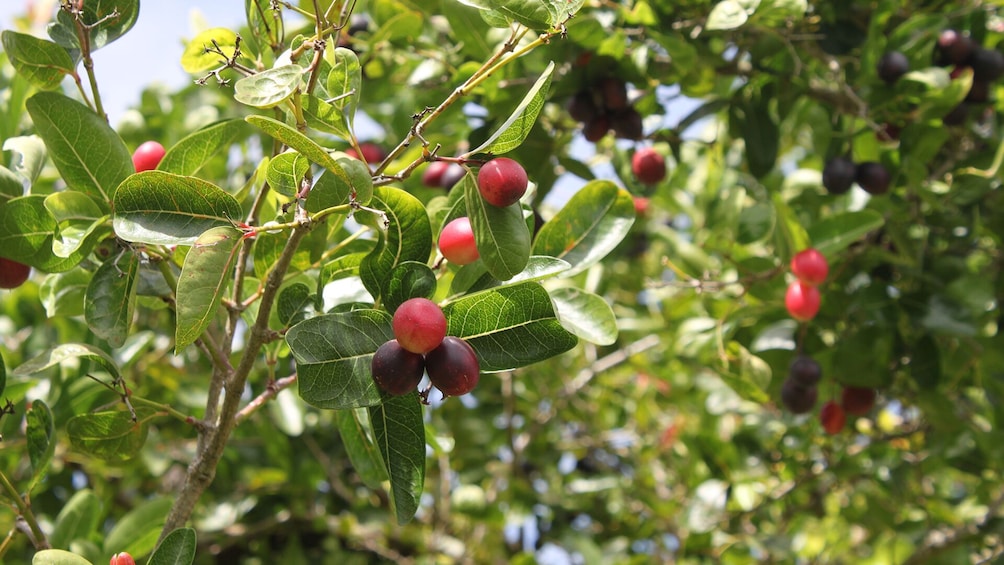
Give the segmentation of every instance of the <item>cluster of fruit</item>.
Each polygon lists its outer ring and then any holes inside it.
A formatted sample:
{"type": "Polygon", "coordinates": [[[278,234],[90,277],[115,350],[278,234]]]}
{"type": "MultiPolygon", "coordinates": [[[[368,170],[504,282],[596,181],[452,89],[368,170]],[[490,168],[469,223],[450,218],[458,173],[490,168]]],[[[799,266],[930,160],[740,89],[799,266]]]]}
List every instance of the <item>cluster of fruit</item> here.
{"type": "Polygon", "coordinates": [[[791,260],[790,269],[796,280],[789,285],[785,297],[785,305],[791,317],[801,322],[807,322],[816,316],[820,307],[821,297],[818,286],[825,281],[829,271],[828,261],[817,249],[809,248],[796,254],[791,260]]]}
{"type": "Polygon", "coordinates": [[[596,85],[588,85],[576,93],[568,102],[568,110],[571,117],[583,124],[583,135],[587,140],[595,143],[612,131],[617,138],[636,140],[643,138],[643,129],[642,116],[628,100],[626,83],[614,77],[601,78],[596,85]]]}
{"type": "Polygon", "coordinates": [[[380,388],[392,395],[403,395],[415,391],[422,379],[424,373],[428,373],[431,383],[446,396],[458,396],[469,393],[478,383],[480,371],[478,359],[472,347],[462,339],[446,335],[447,321],[441,308],[431,300],[424,298],[413,298],[404,302],[395,310],[392,320],[392,327],[395,338],[381,345],[373,355],[371,366],[373,379],[380,388]]]}
{"type": "Polygon", "coordinates": [[[888,192],[891,182],[891,175],[888,169],[880,163],[872,161],[863,162],[855,164],[849,157],[838,156],[828,161],[822,172],[822,180],[824,188],[831,194],[837,195],[847,193],[856,181],[860,187],[872,195],[879,195],[888,192]]]}
{"type": "Polygon", "coordinates": [[[977,44],[969,35],[954,29],[947,29],[940,34],[935,45],[934,64],[945,67],[952,66],[951,76],[954,80],[967,68],[972,69],[972,84],[964,101],[944,117],[944,122],[950,125],[963,123],[972,105],[989,102],[991,85],[1004,75],[1004,54],[994,49],[989,49],[977,44]]]}

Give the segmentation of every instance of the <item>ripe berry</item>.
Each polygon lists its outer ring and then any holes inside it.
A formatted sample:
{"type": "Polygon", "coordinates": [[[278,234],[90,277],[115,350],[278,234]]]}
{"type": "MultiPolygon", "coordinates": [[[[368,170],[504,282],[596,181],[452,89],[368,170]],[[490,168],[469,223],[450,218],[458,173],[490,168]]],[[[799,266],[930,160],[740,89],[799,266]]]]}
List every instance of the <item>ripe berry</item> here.
{"type": "Polygon", "coordinates": [[[460,165],[452,162],[444,172],[439,184],[440,186],[448,191],[454,187],[467,173],[467,169],[460,165]]]}
{"type": "Polygon", "coordinates": [[[569,100],[567,107],[569,113],[572,118],[580,122],[587,122],[597,115],[597,110],[591,93],[587,91],[580,91],[569,100]]]}
{"type": "Polygon", "coordinates": [[[439,237],[438,244],[440,251],[449,262],[461,266],[472,263],[479,258],[479,252],[477,248],[473,231],[468,217],[461,217],[453,220],[444,226],[439,237]]]}
{"type": "Polygon", "coordinates": [[[814,248],[808,248],[796,254],[792,259],[790,263],[790,267],[793,274],[802,282],[811,286],[817,286],[826,280],[828,273],[828,263],[824,255],[814,248]]]}
{"type": "Polygon", "coordinates": [[[528,184],[527,174],[521,165],[512,159],[502,157],[493,159],[481,167],[477,176],[477,182],[479,191],[484,200],[495,207],[505,207],[516,203],[525,194],[528,184]]]}
{"type": "Polygon", "coordinates": [[[844,410],[850,414],[859,416],[867,414],[875,404],[877,394],[875,389],[866,387],[853,387],[849,386],[844,388],[842,392],[841,403],[844,410]]]}
{"type": "Polygon", "coordinates": [[[820,420],[826,433],[833,435],[839,433],[844,427],[846,423],[846,414],[843,408],[837,403],[831,400],[825,403],[821,409],[820,414],[820,420]]]}
{"type": "Polygon", "coordinates": [[[618,79],[612,77],[608,77],[600,81],[598,87],[603,99],[603,104],[606,109],[616,112],[627,108],[628,104],[626,84],[618,79]]]}
{"type": "Polygon", "coordinates": [[[863,189],[871,194],[876,195],[883,194],[889,191],[891,180],[891,175],[887,169],[881,164],[876,162],[864,162],[857,165],[856,176],[856,181],[863,189]]]}
{"type": "Polygon", "coordinates": [[[805,388],[816,386],[820,380],[822,375],[822,371],[819,363],[809,356],[799,355],[792,362],[789,367],[788,379],[805,388]]]}
{"type": "Polygon", "coordinates": [[[979,80],[979,81],[992,82],[1004,75],[1004,54],[994,49],[977,48],[973,51],[968,63],[972,67],[974,81],[979,80]]]}
{"type": "Polygon", "coordinates": [[[434,188],[439,187],[445,172],[449,169],[451,163],[444,161],[432,161],[427,167],[423,173],[421,181],[424,186],[434,188]]]}
{"type": "Polygon", "coordinates": [[[644,135],[643,126],[643,119],[640,113],[633,108],[630,107],[613,115],[610,120],[610,126],[615,136],[622,139],[637,140],[642,139],[644,135]]]}
{"type": "Polygon", "coordinates": [[[650,199],[646,197],[634,196],[633,201],[635,212],[637,217],[643,217],[647,214],[650,204],[650,199]]]}
{"type": "Polygon", "coordinates": [[[789,411],[795,414],[803,414],[809,412],[815,405],[817,400],[818,392],[816,386],[804,386],[792,378],[788,378],[783,382],[781,390],[781,398],[784,405],[789,411]]]}
{"type": "Polygon", "coordinates": [[[424,374],[425,362],[421,354],[411,352],[401,347],[397,340],[390,340],[381,345],[374,354],[371,363],[372,376],[377,385],[389,394],[399,396],[415,391],[424,374]]]}
{"type": "Polygon", "coordinates": [[[443,339],[441,344],[426,355],[426,368],[431,382],[446,396],[458,396],[469,393],[478,383],[480,371],[478,359],[472,347],[465,341],[456,337],[448,336],[443,339]]]}
{"type": "Polygon", "coordinates": [[[827,162],[822,173],[822,179],[823,185],[830,194],[843,194],[849,191],[855,179],[856,173],[856,166],[853,161],[845,157],[836,157],[827,162]]]}
{"type": "Polygon", "coordinates": [[[877,67],[878,76],[888,84],[893,84],[909,71],[909,62],[907,58],[903,53],[896,51],[892,51],[883,55],[878,62],[877,67]]]}
{"type": "MultiPolygon", "coordinates": [[[[360,149],[362,153],[362,160],[368,164],[378,164],[386,157],[386,153],[383,148],[376,144],[371,142],[365,142],[360,145],[360,149]]],[[[359,155],[354,148],[350,147],[344,152],[349,156],[356,159],[359,159],[359,155]]]]}
{"type": "Polygon", "coordinates": [[[129,553],[125,552],[121,552],[116,554],[111,557],[109,565],[135,565],[135,560],[129,553]]]}
{"type": "Polygon", "coordinates": [[[937,40],[935,51],[935,64],[940,66],[959,65],[965,64],[969,59],[975,46],[973,40],[968,36],[961,33],[956,30],[949,29],[942,31],[937,40]]]}
{"type": "Polygon", "coordinates": [[[132,158],[135,170],[139,172],[156,169],[166,152],[164,147],[158,141],[147,141],[138,146],[133,154],[132,158]]]}
{"type": "Polygon", "coordinates": [[[654,149],[650,147],[646,147],[636,151],[631,160],[632,172],[637,180],[642,183],[648,185],[655,185],[662,181],[666,176],[667,169],[664,157],[654,149]]]}
{"type": "Polygon", "coordinates": [[[446,333],[447,322],[441,308],[434,302],[428,299],[419,297],[407,300],[400,305],[394,313],[392,320],[393,332],[401,347],[413,353],[425,354],[437,347],[442,341],[446,333]]]}
{"type": "Polygon", "coordinates": [[[591,120],[585,123],[582,132],[586,140],[595,143],[601,140],[607,134],[610,129],[610,119],[605,115],[597,115],[591,120]]]}
{"type": "Polygon", "coordinates": [[[785,297],[785,304],[788,311],[792,318],[803,322],[808,321],[814,318],[818,312],[820,305],[820,293],[816,287],[804,284],[800,280],[792,283],[788,288],[785,297]]]}
{"type": "Polygon", "coordinates": [[[7,289],[12,289],[21,286],[29,277],[31,268],[27,265],[8,259],[0,257],[0,288],[7,289]]]}

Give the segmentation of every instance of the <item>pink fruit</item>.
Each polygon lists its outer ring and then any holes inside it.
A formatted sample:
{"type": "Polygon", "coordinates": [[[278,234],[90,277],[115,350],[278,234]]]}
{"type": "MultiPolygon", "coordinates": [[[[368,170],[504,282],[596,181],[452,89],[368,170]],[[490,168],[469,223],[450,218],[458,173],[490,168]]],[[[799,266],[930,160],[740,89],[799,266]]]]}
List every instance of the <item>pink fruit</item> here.
{"type": "Polygon", "coordinates": [[[132,156],[134,167],[137,172],[152,170],[156,169],[166,152],[164,147],[158,141],[146,141],[137,147],[132,156]]]}
{"type": "Polygon", "coordinates": [[[528,185],[528,178],[526,172],[519,163],[509,158],[502,157],[493,159],[482,166],[478,173],[477,180],[479,191],[484,200],[495,207],[505,207],[516,203],[526,192],[528,185]]]}
{"type": "Polygon", "coordinates": [[[393,332],[401,347],[410,352],[420,354],[425,354],[437,347],[442,341],[446,334],[447,322],[442,310],[435,302],[425,298],[412,298],[401,304],[394,313],[392,321],[393,332]]]}
{"type": "Polygon", "coordinates": [[[829,269],[827,260],[819,251],[814,248],[808,248],[796,254],[792,259],[790,263],[790,267],[793,274],[802,282],[811,286],[817,286],[826,280],[829,269]]]}
{"type": "Polygon", "coordinates": [[[479,258],[479,252],[477,248],[473,231],[468,217],[461,217],[453,220],[444,227],[439,237],[438,243],[440,251],[449,262],[460,266],[472,263],[479,258]]]}
{"type": "Polygon", "coordinates": [[[785,305],[792,318],[803,322],[808,321],[815,317],[819,310],[821,301],[820,294],[817,288],[806,284],[800,281],[795,281],[788,287],[785,298],[785,305]]]}

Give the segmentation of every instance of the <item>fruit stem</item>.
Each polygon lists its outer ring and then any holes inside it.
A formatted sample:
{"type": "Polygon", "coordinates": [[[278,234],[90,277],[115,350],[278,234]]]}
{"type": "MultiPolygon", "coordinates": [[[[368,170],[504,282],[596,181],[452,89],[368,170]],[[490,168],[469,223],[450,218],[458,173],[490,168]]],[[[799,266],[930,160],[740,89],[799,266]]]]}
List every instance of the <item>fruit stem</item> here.
{"type": "Polygon", "coordinates": [[[0,471],[0,484],[7,493],[10,498],[14,500],[19,510],[21,516],[27,523],[31,531],[33,544],[37,550],[48,549],[50,546],[35,517],[30,507],[24,500],[10,481],[4,472],[0,471]]]}

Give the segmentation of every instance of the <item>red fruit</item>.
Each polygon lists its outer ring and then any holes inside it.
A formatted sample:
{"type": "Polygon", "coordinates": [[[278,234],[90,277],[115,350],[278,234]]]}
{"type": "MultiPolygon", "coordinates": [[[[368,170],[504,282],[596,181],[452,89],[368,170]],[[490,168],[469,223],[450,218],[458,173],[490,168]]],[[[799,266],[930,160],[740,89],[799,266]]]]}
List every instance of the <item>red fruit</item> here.
{"type": "Polygon", "coordinates": [[[637,216],[642,217],[646,215],[650,204],[650,199],[645,197],[635,196],[633,198],[634,208],[637,216]]]}
{"type": "Polygon", "coordinates": [[[527,174],[519,163],[511,159],[502,157],[493,159],[481,167],[477,176],[477,182],[479,191],[484,200],[495,207],[505,207],[516,203],[525,194],[528,184],[527,174]]]}
{"type": "Polygon", "coordinates": [[[877,393],[875,389],[866,387],[855,387],[849,386],[844,388],[842,392],[841,403],[842,407],[847,413],[858,416],[867,414],[875,404],[877,393]]]}
{"type": "Polygon", "coordinates": [[[469,393],[478,383],[480,374],[479,363],[473,348],[465,341],[457,337],[447,336],[439,346],[426,355],[426,369],[432,384],[447,396],[458,396],[469,393]]]}
{"type": "Polygon", "coordinates": [[[109,565],[135,565],[135,560],[129,553],[125,552],[121,552],[116,554],[111,557],[109,565]]]}
{"type": "MultiPolygon", "coordinates": [[[[386,153],[381,147],[374,143],[370,142],[365,142],[360,145],[363,161],[369,164],[378,164],[386,157],[386,153]]],[[[351,147],[344,152],[349,156],[356,159],[359,159],[359,154],[351,147]]]]}
{"type": "Polygon", "coordinates": [[[413,353],[424,354],[439,346],[446,334],[447,322],[441,308],[434,302],[425,298],[412,298],[401,304],[394,313],[392,321],[393,332],[401,347],[413,353]]]}
{"type": "Polygon", "coordinates": [[[7,289],[11,289],[16,288],[23,284],[29,278],[31,267],[12,260],[0,257],[0,288],[7,289]]]}
{"type": "Polygon", "coordinates": [[[783,382],[781,390],[781,398],[784,405],[789,411],[795,414],[803,414],[809,412],[815,405],[817,400],[818,392],[816,386],[804,386],[798,381],[792,378],[788,378],[783,382]]]}
{"type": "Polygon", "coordinates": [[[834,401],[831,400],[824,404],[820,412],[820,420],[826,433],[833,435],[839,433],[844,427],[846,423],[846,414],[843,408],[834,401]]]}
{"type": "Polygon", "coordinates": [[[390,340],[381,345],[374,354],[371,363],[372,376],[377,385],[389,394],[399,396],[415,391],[424,373],[425,361],[421,354],[411,352],[401,347],[397,340],[390,340]]]}
{"type": "Polygon", "coordinates": [[[462,266],[472,263],[479,258],[479,254],[470,222],[469,217],[459,217],[446,224],[440,234],[438,242],[439,249],[445,258],[451,263],[462,266]]]}
{"type": "Polygon", "coordinates": [[[444,161],[432,161],[422,174],[421,181],[424,186],[433,188],[440,187],[444,174],[450,167],[451,163],[444,161]]]}
{"type": "Polygon", "coordinates": [[[139,172],[156,169],[166,152],[164,147],[158,141],[147,141],[138,146],[133,154],[132,158],[135,170],[139,172]]]}
{"type": "Polygon", "coordinates": [[[785,305],[792,318],[803,322],[808,321],[815,317],[818,312],[820,305],[820,294],[817,288],[806,284],[800,281],[797,281],[790,284],[785,295],[785,305]]]}
{"type": "Polygon", "coordinates": [[[666,176],[666,167],[665,158],[653,148],[648,147],[637,150],[632,157],[632,171],[636,179],[640,182],[647,185],[655,185],[662,181],[666,176]]]}
{"type": "Polygon", "coordinates": [[[792,259],[790,263],[790,267],[793,274],[802,282],[811,286],[817,286],[826,280],[828,273],[828,264],[826,258],[817,250],[813,248],[808,248],[796,254],[792,259]]]}

